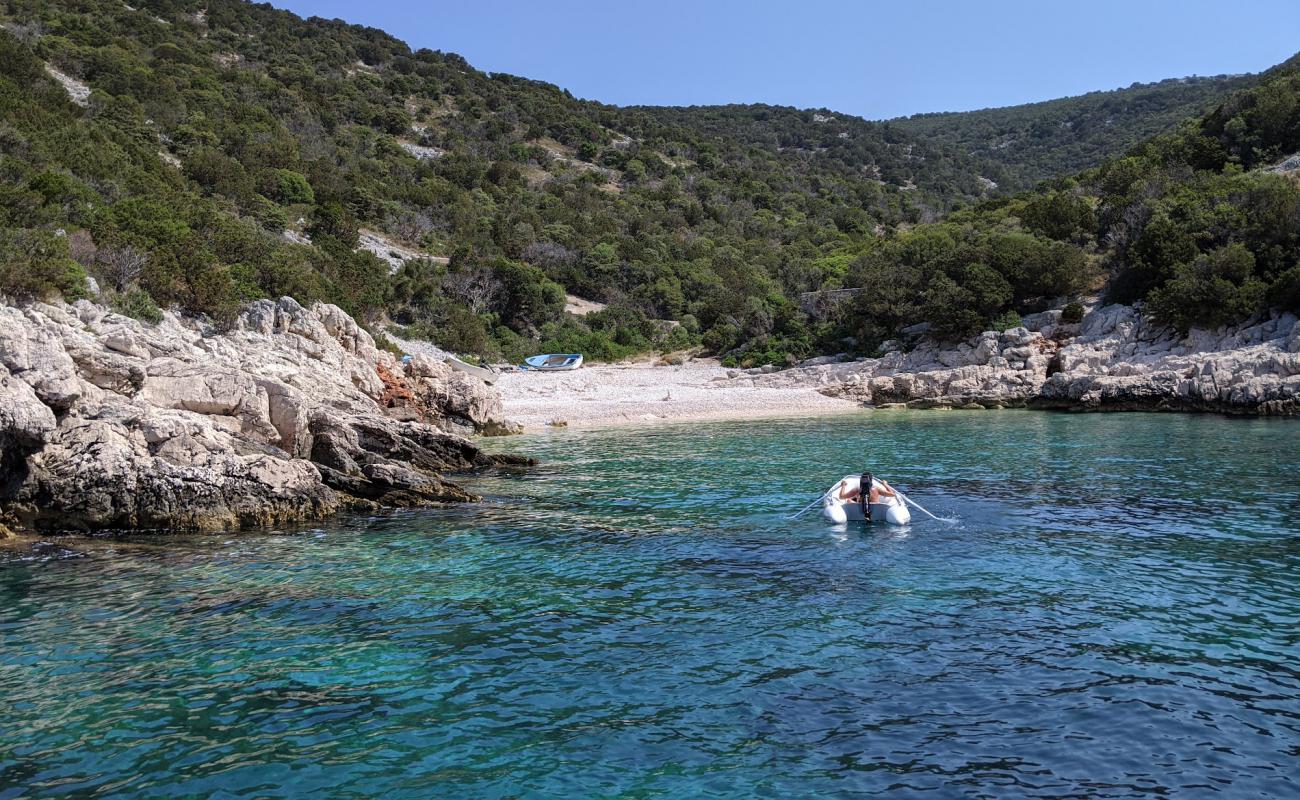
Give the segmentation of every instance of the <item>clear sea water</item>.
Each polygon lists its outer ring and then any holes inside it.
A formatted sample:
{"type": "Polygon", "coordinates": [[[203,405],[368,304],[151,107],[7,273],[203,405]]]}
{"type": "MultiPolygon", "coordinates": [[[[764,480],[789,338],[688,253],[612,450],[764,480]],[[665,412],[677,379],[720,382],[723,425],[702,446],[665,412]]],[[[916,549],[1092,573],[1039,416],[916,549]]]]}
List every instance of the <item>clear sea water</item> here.
{"type": "Polygon", "coordinates": [[[708,797],[1172,797],[1300,797],[1300,422],[1145,414],[1075,415],[1026,412],[878,413],[848,418],[552,433],[492,443],[543,459],[536,471],[474,478],[485,504],[342,520],[325,527],[284,533],[61,542],[0,564],[0,798],[77,796],[437,798],[708,797]],[[827,526],[816,513],[786,519],[832,481],[869,466],[933,511],[960,520],[949,526],[915,517],[909,528],[827,526]]]}

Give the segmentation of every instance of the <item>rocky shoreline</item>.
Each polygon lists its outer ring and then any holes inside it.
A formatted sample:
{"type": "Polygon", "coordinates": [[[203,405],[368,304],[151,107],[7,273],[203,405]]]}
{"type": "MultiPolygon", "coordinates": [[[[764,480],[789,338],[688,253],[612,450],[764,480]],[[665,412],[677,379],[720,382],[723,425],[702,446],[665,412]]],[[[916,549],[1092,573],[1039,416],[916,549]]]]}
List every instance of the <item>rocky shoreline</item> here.
{"type": "Polygon", "coordinates": [[[1113,305],[1093,309],[1078,323],[1062,325],[1060,310],[1026,317],[1024,326],[1001,332],[987,331],[956,346],[942,346],[921,337],[905,350],[900,341],[887,343],[888,354],[880,358],[838,363],[830,359],[770,374],[730,374],[722,383],[763,387],[816,386],[822,393],[876,407],[987,409],[1021,407],[1083,411],[1127,410],[1199,411],[1241,415],[1294,415],[1300,412],[1300,320],[1290,313],[1215,331],[1195,330],[1183,337],[1150,322],[1137,307],[1113,305]]]}
{"type": "Polygon", "coordinates": [[[484,454],[465,435],[514,432],[504,410],[534,424],[562,418],[590,424],[833,413],[857,408],[966,409],[1170,410],[1282,416],[1300,414],[1300,320],[1289,314],[1181,337],[1150,323],[1137,308],[1115,305],[1095,308],[1074,324],[1062,324],[1059,310],[1026,317],[1023,327],[986,332],[956,346],[936,344],[916,330],[910,342],[891,341],[883,358],[843,361],[826,357],[788,370],[727,370],[714,362],[690,361],[680,366],[614,365],[560,375],[522,374],[500,381],[506,405],[493,387],[421,353],[401,359],[383,349],[340,308],[285,299],[253,302],[227,329],[168,313],[158,325],[146,325],[89,302],[0,306],[0,539],[9,528],[75,531],[134,528],[215,530],[303,523],[344,511],[478,499],[443,475],[488,467],[529,465],[524,457],[484,454]]]}
{"type": "Polygon", "coordinates": [[[0,536],[8,528],[75,531],[127,528],[215,530],[297,523],[324,518],[337,512],[479,499],[442,475],[488,467],[529,465],[529,458],[484,453],[462,434],[506,431],[499,395],[481,381],[422,355],[402,360],[385,351],[339,307],[318,303],[307,309],[290,298],[253,302],[228,330],[168,313],[158,325],[147,325],[88,302],[0,306],[0,536]]]}

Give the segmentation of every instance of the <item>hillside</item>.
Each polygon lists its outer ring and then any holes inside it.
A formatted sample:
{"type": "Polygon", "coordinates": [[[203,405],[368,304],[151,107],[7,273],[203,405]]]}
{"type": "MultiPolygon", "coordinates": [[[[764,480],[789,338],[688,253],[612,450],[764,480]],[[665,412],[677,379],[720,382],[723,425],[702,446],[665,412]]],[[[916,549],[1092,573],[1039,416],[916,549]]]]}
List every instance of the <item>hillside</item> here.
{"type": "MultiPolygon", "coordinates": [[[[1166,148],[1210,146],[1189,133],[1154,146],[1159,156],[1134,156],[1036,195],[991,200],[991,184],[1039,167],[975,158],[941,137],[828,112],[771,107],[620,108],[582,101],[549,84],[475,70],[457,55],[410,48],[384,32],[228,0],[143,0],[135,7],[107,0],[10,0],[0,21],[0,172],[0,290],[15,298],[90,294],[146,321],[168,305],[228,320],[250,299],[283,295],[334,302],[370,322],[392,321],[449,349],[511,359],[533,350],[580,350],[597,359],[700,344],[739,363],[776,362],[849,346],[868,351],[900,327],[923,321],[952,336],[1093,286],[1113,271],[1117,296],[1144,297],[1224,235],[1197,238],[1162,262],[1155,276],[1132,280],[1148,216],[1162,226],[1153,202],[1212,173],[1228,178],[1285,146],[1235,153],[1226,163],[1204,163],[1166,148]],[[805,305],[801,292],[867,285],[872,291],[858,302],[805,305]],[[566,291],[609,306],[580,320],[563,312],[566,291]],[[1128,164],[1144,183],[1118,181],[1128,164]]],[[[1296,121],[1232,114],[1219,138],[1275,140],[1296,121]]],[[[1295,92],[1276,69],[1265,87],[1234,96],[1230,102],[1288,102],[1295,92]]],[[[1291,256],[1290,243],[1270,241],[1253,252],[1273,270],[1291,256]]],[[[1242,182],[1289,191],[1287,178],[1237,177],[1242,182]]],[[[1089,140],[1098,155],[1109,140],[1089,140]]]]}
{"type": "Polygon", "coordinates": [[[903,132],[969,156],[983,171],[1000,175],[999,188],[1007,193],[1027,189],[1044,180],[1092,168],[1153,136],[1167,132],[1186,120],[1208,112],[1231,92],[1251,85],[1255,75],[1180,78],[1028,104],[967,112],[920,114],[890,121],[891,125],[903,132]]]}
{"type": "Polygon", "coordinates": [[[960,148],[924,135],[915,135],[892,123],[875,122],[825,109],[805,109],[757,104],[719,106],[665,107],[629,107],[620,114],[621,126],[630,131],[654,131],[666,126],[691,138],[703,137],[707,141],[737,141],[839,175],[866,175],[884,185],[900,187],[916,193],[915,205],[923,210],[922,216],[933,217],[957,204],[986,197],[1009,175],[1003,165],[972,157],[960,148]]]}
{"type": "Polygon", "coordinates": [[[229,318],[244,301],[266,295],[331,300],[362,316],[386,313],[455,349],[513,356],[542,345],[593,350],[596,356],[701,342],[723,351],[756,337],[806,337],[790,297],[834,279],[839,264],[822,258],[965,197],[943,196],[947,188],[919,189],[904,138],[873,147],[873,169],[844,169],[840,163],[656,120],[650,115],[579,101],[553,85],[476,71],[456,55],[411,49],[383,32],[227,0],[59,2],[19,0],[6,5],[0,101],[7,127],[5,239],[11,293],[30,294],[56,288],[73,297],[87,271],[122,309],[148,316],[155,302],[229,318]],[[580,326],[561,312],[565,290],[612,306],[580,326]],[[680,320],[674,329],[655,319],[680,320]]]}
{"type": "Polygon", "coordinates": [[[1229,325],[1269,311],[1300,311],[1300,93],[1300,56],[1265,72],[1252,87],[1231,94],[1205,117],[1184,121],[1175,131],[1146,140],[1121,158],[1017,197],[986,201],[954,213],[938,224],[915,226],[854,262],[845,279],[847,285],[889,287],[846,306],[839,318],[846,331],[864,341],[879,341],[906,326],[924,323],[937,333],[956,337],[976,331],[988,320],[1014,322],[1013,312],[1041,310],[1051,295],[1065,296],[1085,288],[1104,289],[1106,300],[1121,302],[1143,301],[1155,321],[1178,330],[1229,325]]]}

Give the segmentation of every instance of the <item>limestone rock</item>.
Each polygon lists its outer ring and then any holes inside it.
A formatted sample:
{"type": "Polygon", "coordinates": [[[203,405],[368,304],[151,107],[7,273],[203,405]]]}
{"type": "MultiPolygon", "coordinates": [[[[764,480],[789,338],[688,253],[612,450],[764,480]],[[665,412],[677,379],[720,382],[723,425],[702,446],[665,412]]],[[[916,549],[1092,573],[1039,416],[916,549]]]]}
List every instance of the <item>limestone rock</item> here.
{"type": "Polygon", "coordinates": [[[415,355],[407,362],[405,370],[415,387],[416,394],[425,406],[438,408],[445,422],[444,427],[466,433],[493,431],[495,436],[512,427],[504,421],[504,412],[499,394],[483,381],[424,355],[415,355]]]}
{"type": "Polygon", "coordinates": [[[816,385],[823,393],[881,406],[904,403],[913,408],[1026,406],[1088,410],[1166,409],[1255,414],[1295,414],[1300,393],[1300,319],[1287,314],[1214,331],[1194,330],[1182,339],[1145,319],[1138,308],[1114,304],[1093,310],[1078,325],[1058,325],[1059,311],[1026,316],[1027,326],[998,333],[990,331],[951,346],[923,339],[909,352],[896,351],[830,375],[807,368],[780,373],[782,385],[816,385]]]}
{"type": "Polygon", "coordinates": [[[528,459],[485,455],[467,439],[448,431],[472,432],[505,426],[498,397],[488,385],[439,364],[412,378],[392,355],[378,350],[369,334],[337,307],[317,303],[309,309],[289,298],[253,302],[228,331],[216,331],[203,321],[167,313],[157,326],[144,325],[89,302],[0,307],[0,468],[0,513],[19,524],[42,529],[169,528],[224,529],[307,521],[347,508],[474,500],[473,496],[440,475],[498,465],[527,465],[528,459]],[[406,420],[392,418],[399,410],[385,404],[386,374],[408,389],[412,405],[406,420]]]}

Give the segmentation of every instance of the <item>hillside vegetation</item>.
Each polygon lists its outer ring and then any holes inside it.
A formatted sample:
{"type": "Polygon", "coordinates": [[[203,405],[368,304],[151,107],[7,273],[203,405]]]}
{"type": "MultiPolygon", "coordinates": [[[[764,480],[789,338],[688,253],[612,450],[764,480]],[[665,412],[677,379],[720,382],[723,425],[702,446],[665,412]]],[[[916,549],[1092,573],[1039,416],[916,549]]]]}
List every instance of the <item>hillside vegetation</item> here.
{"type": "Polygon", "coordinates": [[[903,132],[969,156],[977,168],[997,177],[1000,190],[1008,193],[1032,188],[1042,181],[1090,169],[1156,135],[1169,132],[1182,123],[1211,111],[1228,93],[1252,85],[1256,75],[1178,78],[1042,102],[967,112],[921,114],[891,121],[891,125],[903,132]]]}
{"type": "Polygon", "coordinates": [[[866,340],[875,340],[904,324],[926,321],[939,331],[956,335],[970,332],[1003,310],[1028,310],[1042,304],[1028,293],[1036,289],[1043,295],[1105,279],[1107,299],[1125,302],[1144,300],[1155,319],[1177,329],[1228,324],[1271,309],[1300,311],[1300,185],[1291,156],[1300,151],[1300,61],[1298,57],[1265,73],[1254,87],[1232,94],[1211,113],[1139,145],[1127,155],[1029,194],[979,203],[934,225],[920,226],[894,238],[855,263],[846,280],[857,285],[887,287],[848,309],[845,322],[866,340]],[[1053,242],[1050,248],[1031,257],[1025,236],[1053,242]]]}
{"type": "Polygon", "coordinates": [[[0,35],[0,104],[5,122],[5,249],[10,293],[81,292],[83,270],[136,314],[169,304],[226,318],[244,301],[267,294],[329,299],[362,316],[384,311],[455,349],[512,355],[540,346],[595,350],[604,355],[704,341],[722,351],[751,342],[806,349],[812,344],[790,297],[834,279],[842,261],[823,261],[947,200],[900,188],[914,179],[903,146],[881,146],[879,169],[850,171],[827,162],[575,99],[555,86],[474,70],[458,56],[410,48],[382,32],[236,2],[55,2],[17,0],[7,5],[6,33],[0,35]],[[362,228],[452,263],[412,260],[391,276],[388,264],[357,246],[362,228]],[[565,289],[612,306],[580,325],[561,313],[565,289]],[[46,65],[89,85],[85,107],[73,102],[46,65]]]}
{"type": "Polygon", "coordinates": [[[410,48],[382,32],[229,0],[142,0],[133,8],[116,1],[9,0],[0,34],[0,287],[11,296],[85,295],[93,278],[103,299],[144,320],[170,305],[228,320],[243,302],[267,295],[330,300],[370,321],[390,319],[451,349],[510,359],[533,350],[581,350],[596,359],[699,344],[738,363],[777,362],[849,346],[866,352],[900,328],[923,321],[954,337],[1112,279],[1117,297],[1144,297],[1176,325],[1247,314],[1269,303],[1293,303],[1286,286],[1295,263],[1291,178],[1250,171],[1295,149],[1292,73],[1282,68],[1202,121],[1144,145],[1123,159],[1035,194],[996,198],[990,184],[1019,166],[977,159],[939,137],[827,112],[756,106],[624,109],[578,100],[551,84],[479,72],[456,55],[410,48]],[[566,291],[609,306],[580,320],[563,313],[566,291]],[[802,292],[868,286],[848,302],[804,303],[802,292]],[[1222,280],[1236,288],[1228,309],[1211,312],[1203,293],[1223,289],[1222,280]]]}

